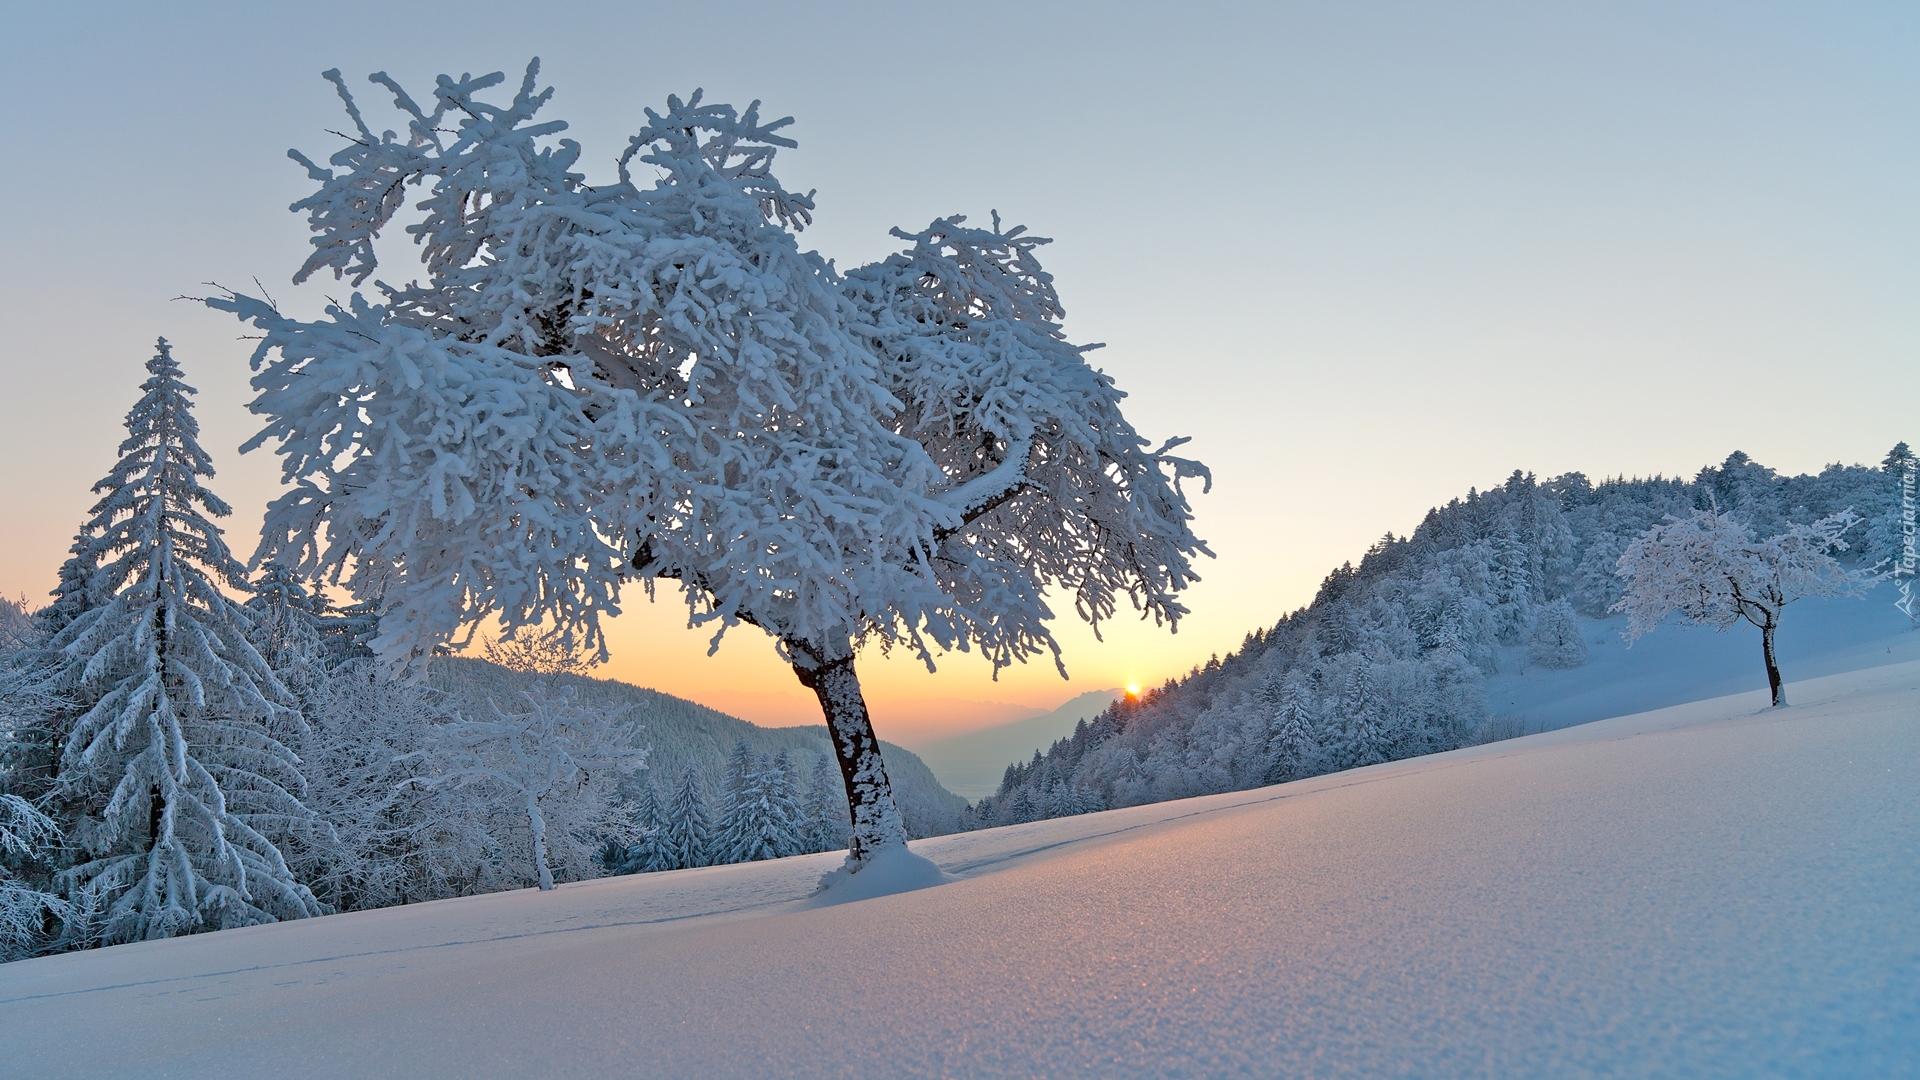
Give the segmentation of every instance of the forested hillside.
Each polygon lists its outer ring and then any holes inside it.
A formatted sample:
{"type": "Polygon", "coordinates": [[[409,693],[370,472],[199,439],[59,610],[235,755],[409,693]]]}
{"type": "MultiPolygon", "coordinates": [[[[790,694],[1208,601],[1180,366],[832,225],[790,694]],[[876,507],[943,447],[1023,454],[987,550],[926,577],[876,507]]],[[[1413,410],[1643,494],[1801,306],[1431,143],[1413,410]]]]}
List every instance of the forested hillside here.
{"type": "Polygon", "coordinates": [[[967,825],[980,827],[1240,789],[1452,748],[1508,734],[1488,716],[1483,682],[1500,668],[1502,649],[1526,664],[1564,668],[1584,665],[1587,651],[1576,618],[1603,616],[1621,597],[1620,558],[1634,539],[1670,518],[1709,508],[1730,512],[1761,538],[1852,508],[1863,520],[1848,531],[1841,562],[1856,570],[1889,565],[1902,554],[1900,480],[1913,455],[1902,442],[1876,467],[1831,465],[1816,475],[1783,476],[1738,452],[1689,480],[1661,477],[1592,481],[1577,472],[1543,481],[1517,471],[1503,484],[1432,509],[1409,536],[1386,535],[1359,560],[1330,572],[1310,605],[1248,635],[1240,649],[1113,707],[1029,762],[1010,764],[998,792],[969,809],[967,825]]]}

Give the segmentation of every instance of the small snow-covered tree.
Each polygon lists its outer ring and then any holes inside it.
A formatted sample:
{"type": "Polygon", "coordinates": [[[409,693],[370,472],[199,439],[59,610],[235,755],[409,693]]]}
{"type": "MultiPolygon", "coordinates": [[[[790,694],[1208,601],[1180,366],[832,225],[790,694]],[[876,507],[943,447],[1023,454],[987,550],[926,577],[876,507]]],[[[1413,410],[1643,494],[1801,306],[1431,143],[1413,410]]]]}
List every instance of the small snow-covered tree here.
{"type": "Polygon", "coordinates": [[[369,658],[329,667],[302,696],[308,727],[297,746],[309,780],[306,802],[319,818],[312,828],[296,831],[286,846],[288,862],[325,903],[342,910],[356,910],[522,887],[527,879],[508,868],[517,861],[511,805],[502,813],[496,791],[477,785],[422,786],[411,781],[431,775],[430,747],[450,712],[441,692],[389,679],[369,658]]]}
{"type": "Polygon", "coordinates": [[[798,854],[801,848],[802,820],[791,792],[786,758],[772,759],[757,757],[746,742],[740,741],[730,755],[721,794],[720,809],[711,847],[713,861],[720,863],[753,861],[798,854]]]}
{"type": "Polygon", "coordinates": [[[1587,646],[1582,636],[1576,613],[1566,598],[1560,598],[1536,609],[1528,632],[1527,661],[1538,666],[1559,669],[1576,668],[1585,664],[1588,656],[1587,646]]]}
{"type": "Polygon", "coordinates": [[[18,602],[0,595],[0,661],[4,661],[33,644],[38,637],[34,621],[23,600],[18,602]]]}
{"type": "Polygon", "coordinates": [[[661,834],[664,823],[658,788],[649,774],[643,778],[628,808],[633,823],[633,839],[623,847],[614,872],[625,874],[650,872],[668,868],[661,847],[661,834]]]}
{"type": "Polygon", "coordinates": [[[658,843],[662,869],[677,869],[702,866],[709,864],[709,814],[698,769],[690,761],[683,770],[663,811],[658,843]]]}
{"type": "Polygon", "coordinates": [[[1392,736],[1382,709],[1382,702],[1374,677],[1374,666],[1364,654],[1345,654],[1338,658],[1344,674],[1332,701],[1324,747],[1327,756],[1335,768],[1343,769],[1375,764],[1388,760],[1392,736]]]}
{"type": "Polygon", "coordinates": [[[455,719],[437,733],[426,755],[431,771],[409,783],[435,787],[452,784],[490,790],[501,805],[513,804],[525,818],[529,848],[526,854],[539,889],[555,888],[554,864],[579,877],[588,873],[602,840],[630,838],[631,823],[618,811],[615,797],[621,773],[644,768],[647,751],[633,746],[635,731],[612,711],[580,705],[571,686],[548,693],[522,692],[528,710],[510,713],[491,702],[492,720],[455,719]]]}
{"type": "Polygon", "coordinates": [[[358,598],[386,597],[379,650],[399,662],[496,617],[509,630],[548,622],[592,646],[625,581],[677,580],[696,625],[761,627],[823,706],[852,812],[851,865],[906,837],[853,666],[860,646],[905,644],[931,665],[934,649],[980,648],[996,666],[1054,650],[1042,589],[1057,587],[1097,626],[1124,592],[1146,615],[1174,622],[1200,546],[1175,478],[1205,470],[1146,445],[1119,414],[1120,392],[1060,335],[1052,283],[1031,258],[1037,239],[941,224],[852,284],[793,238],[811,219],[812,199],[787,191],[770,171],[785,122],[676,96],[631,139],[616,183],[587,186],[562,123],[535,120],[552,91],[536,91],[536,63],[507,105],[482,99],[503,75],[439,80],[430,110],[377,74],[407,119],[405,136],[376,134],[332,71],[357,133],[323,168],[301,155],[318,189],[300,204],[317,236],[300,278],[325,269],[363,281],[375,270],[374,241],[419,187],[425,280],[369,301],[358,293],[314,323],[287,318],[263,301],[234,294],[209,300],[262,330],[254,408],[268,418],[254,445],[277,439],[292,490],[271,509],[262,554],[344,579],[358,598]],[[636,158],[659,176],[645,188],[629,172],[636,158]]]}
{"type": "Polygon", "coordinates": [[[1795,524],[1769,539],[1757,540],[1751,527],[1733,514],[1709,508],[1659,524],[1634,539],[1619,558],[1618,573],[1624,582],[1623,593],[1611,610],[1629,615],[1628,642],[1653,631],[1671,614],[1724,631],[1744,620],[1761,630],[1763,657],[1774,707],[1787,704],[1775,650],[1775,634],[1784,606],[1804,597],[1859,595],[1865,576],[1844,568],[1831,554],[1848,548],[1843,534],[1860,520],[1850,509],[1804,524],[1795,524]]]}
{"type": "Polygon", "coordinates": [[[1268,779],[1278,783],[1312,775],[1320,755],[1316,726],[1316,702],[1311,684],[1302,672],[1294,671],[1281,678],[1277,691],[1277,707],[1273,716],[1267,749],[1268,779]]]}
{"type": "Polygon", "coordinates": [[[57,785],[81,801],[85,814],[69,831],[90,856],[61,875],[72,891],[104,906],[102,939],[120,941],[319,914],[323,908],[295,878],[266,832],[283,832],[311,816],[298,799],[304,783],[292,751],[272,735],[272,727],[299,723],[287,693],[248,638],[248,613],[220,588],[246,589],[245,576],[210,519],[230,512],[199,480],[214,471],[198,440],[188,387],[163,338],[148,365],[142,397],[128,414],[120,462],[94,489],[103,493],[81,535],[72,565],[92,568],[80,591],[90,600],[54,637],[59,683],[92,702],[66,735],[57,785]]]}
{"type": "Polygon", "coordinates": [[[52,864],[49,850],[61,835],[55,822],[25,799],[12,793],[0,793],[0,963],[38,953],[55,935],[58,924],[72,917],[72,907],[64,899],[20,878],[8,865],[23,863],[52,864]]]}
{"type": "Polygon", "coordinates": [[[824,755],[816,759],[810,775],[804,809],[807,826],[807,852],[822,852],[845,848],[849,824],[848,809],[839,775],[832,758],[824,755]]]}

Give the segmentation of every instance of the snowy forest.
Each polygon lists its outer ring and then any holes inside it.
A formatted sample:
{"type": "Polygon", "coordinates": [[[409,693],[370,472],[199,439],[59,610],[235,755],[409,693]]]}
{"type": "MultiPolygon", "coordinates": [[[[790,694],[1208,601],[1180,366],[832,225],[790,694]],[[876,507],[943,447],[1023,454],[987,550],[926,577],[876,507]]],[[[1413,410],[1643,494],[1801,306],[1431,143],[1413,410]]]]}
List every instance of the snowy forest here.
{"type": "Polygon", "coordinates": [[[1902,441],[1876,467],[1833,465],[1816,475],[1782,476],[1738,451],[1688,480],[1614,478],[1595,483],[1577,472],[1543,481],[1517,471],[1502,485],[1431,510],[1409,536],[1384,535],[1359,561],[1330,572],[1311,604],[1247,635],[1241,648],[1111,708],[1028,762],[1010,764],[998,791],[968,809],[965,826],[978,828],[1255,787],[1517,735],[1488,710],[1482,683],[1505,664],[1567,669],[1585,664],[1588,647],[1577,618],[1627,612],[1641,633],[1671,614],[1710,625],[1732,625],[1672,592],[1701,593],[1700,582],[1683,575],[1636,575],[1638,560],[1682,528],[1706,520],[1745,549],[1809,547],[1800,595],[1843,595],[1912,559],[1911,534],[1903,532],[1902,493],[1915,455],[1902,441]]]}

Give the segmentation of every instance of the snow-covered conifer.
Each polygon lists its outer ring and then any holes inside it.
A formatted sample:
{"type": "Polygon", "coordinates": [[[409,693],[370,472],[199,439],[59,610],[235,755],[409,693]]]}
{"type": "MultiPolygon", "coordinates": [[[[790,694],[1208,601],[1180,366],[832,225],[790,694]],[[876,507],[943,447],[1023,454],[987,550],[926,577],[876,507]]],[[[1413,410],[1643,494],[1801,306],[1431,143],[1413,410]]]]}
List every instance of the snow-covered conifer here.
{"type": "Polygon", "coordinates": [[[45,867],[54,862],[50,849],[59,841],[59,830],[55,822],[25,799],[12,793],[0,793],[0,963],[38,953],[57,933],[59,925],[72,917],[71,904],[16,874],[14,869],[23,863],[45,867]]]}
{"type": "Polygon", "coordinates": [[[807,850],[823,852],[846,848],[849,824],[848,809],[841,779],[833,759],[824,755],[816,759],[810,774],[805,804],[805,816],[807,824],[807,850]]]}
{"type": "Polygon", "coordinates": [[[320,629],[327,607],[324,599],[313,592],[294,573],[278,563],[268,563],[253,582],[247,604],[251,620],[249,637],[280,681],[297,695],[316,678],[325,658],[320,629]]]}
{"type": "Polygon", "coordinates": [[[244,573],[210,519],[230,512],[198,479],[214,471],[199,444],[187,386],[163,338],[148,366],[141,399],[128,414],[119,464],[94,489],[100,493],[73,564],[94,567],[84,592],[92,599],[54,638],[62,684],[88,696],[91,706],[74,721],[63,748],[58,784],[69,792],[84,793],[92,811],[69,830],[89,856],[61,876],[73,894],[103,908],[102,939],[120,941],[318,914],[323,909],[291,873],[266,831],[281,832],[311,816],[298,799],[304,783],[293,753],[270,733],[270,725],[298,722],[286,692],[247,637],[249,618],[220,588],[245,589],[244,573]]]}
{"type": "Polygon", "coordinates": [[[1312,686],[1303,673],[1294,670],[1282,678],[1278,688],[1278,701],[1267,750],[1269,765],[1268,778],[1277,783],[1313,775],[1320,752],[1316,731],[1316,704],[1312,686]]]}
{"type": "Polygon", "coordinates": [[[746,742],[738,742],[729,758],[711,850],[713,861],[721,863],[752,861],[798,854],[801,844],[801,824],[798,808],[789,792],[786,761],[757,757],[746,742]]]}
{"type": "Polygon", "coordinates": [[[677,780],[671,796],[663,810],[659,841],[659,851],[663,869],[677,869],[708,865],[710,845],[709,813],[698,768],[689,761],[677,780]]]}
{"type": "Polygon", "coordinates": [[[1495,538],[1493,542],[1491,566],[1494,588],[1493,611],[1498,638],[1504,643],[1512,645],[1523,637],[1531,619],[1531,555],[1526,544],[1516,533],[1510,531],[1495,538]]]}
{"type": "Polygon", "coordinates": [[[1796,524],[1765,540],[1756,539],[1752,527],[1731,513],[1709,508],[1655,526],[1628,545],[1617,566],[1625,588],[1612,609],[1629,615],[1628,641],[1652,631],[1671,614],[1724,631],[1744,620],[1761,629],[1763,657],[1774,707],[1787,704],[1773,643],[1783,607],[1801,598],[1858,595],[1865,583],[1865,574],[1845,569],[1830,553],[1848,549],[1843,535],[1860,520],[1850,509],[1808,523],[1796,524]]]}
{"type": "Polygon", "coordinates": [[[1352,768],[1387,761],[1391,740],[1374,679],[1373,663],[1363,654],[1348,654],[1340,658],[1345,664],[1345,672],[1333,701],[1325,747],[1328,758],[1339,768],[1352,768]]]}
{"type": "Polygon", "coordinates": [[[633,838],[625,847],[614,870],[619,873],[642,873],[668,868],[661,849],[660,836],[663,825],[663,818],[658,789],[649,774],[644,777],[628,808],[633,823],[633,838]]]}

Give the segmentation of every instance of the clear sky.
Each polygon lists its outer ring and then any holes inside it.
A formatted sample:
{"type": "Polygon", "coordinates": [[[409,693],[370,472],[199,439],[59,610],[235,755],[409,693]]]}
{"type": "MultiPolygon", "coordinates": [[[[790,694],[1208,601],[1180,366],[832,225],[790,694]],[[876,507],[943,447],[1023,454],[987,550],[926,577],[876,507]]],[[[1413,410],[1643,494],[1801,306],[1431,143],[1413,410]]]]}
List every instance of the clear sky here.
{"type": "MultiPolygon", "coordinates": [[[[249,552],[278,474],[271,456],[235,452],[250,432],[244,343],[231,320],[170,297],[257,278],[291,310],[312,312],[337,283],[291,288],[307,234],[285,205],[306,192],[287,147],[330,154],[344,120],[320,70],[386,71],[423,93],[436,72],[519,70],[536,54],[592,173],[607,173],[645,106],[691,90],[798,119],[777,170],[790,188],[818,188],[818,223],[801,238],[848,268],[890,251],[889,227],[993,209],[1057,241],[1044,253],[1068,306],[1068,329],[1132,395],[1128,414],[1149,438],[1188,433],[1217,481],[1197,502],[1200,531],[1215,549],[1179,635],[1126,623],[1101,643],[1063,621],[1070,683],[1042,666],[990,675],[976,656],[951,656],[934,676],[902,657],[864,665],[881,734],[906,739],[1054,705],[1082,690],[1165,680],[1309,600],[1322,575],[1386,531],[1409,532],[1429,506],[1510,473],[1686,474],[1739,448],[1783,471],[1878,459],[1896,439],[1920,440],[1920,8],[1910,4],[755,4],[34,4],[0,1],[0,365],[0,590],[39,602],[107,467],[155,335],[169,336],[193,383],[236,549],[249,552]]],[[[675,601],[647,607],[637,595],[613,629],[613,675],[779,724],[818,716],[764,638],[741,632],[710,659],[675,601]]]]}

